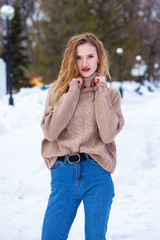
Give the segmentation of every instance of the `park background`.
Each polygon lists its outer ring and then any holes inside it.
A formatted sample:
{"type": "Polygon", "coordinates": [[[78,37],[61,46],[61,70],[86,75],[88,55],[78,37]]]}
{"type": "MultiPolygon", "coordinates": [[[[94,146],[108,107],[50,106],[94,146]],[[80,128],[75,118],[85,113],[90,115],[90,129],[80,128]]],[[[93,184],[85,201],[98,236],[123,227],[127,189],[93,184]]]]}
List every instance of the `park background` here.
{"type": "MultiPolygon", "coordinates": [[[[93,32],[102,40],[109,55],[112,83],[108,83],[108,87],[123,88],[122,107],[126,123],[123,130],[116,139],[118,157],[117,168],[113,175],[116,195],[111,213],[107,238],[111,240],[159,240],[160,232],[160,209],[159,205],[160,199],[159,177],[160,163],[160,113],[159,109],[160,95],[160,74],[159,70],[160,60],[160,0],[154,0],[74,0],[70,1],[64,0],[54,1],[32,0],[6,1],[14,7],[16,16],[9,22],[10,30],[9,34],[11,46],[11,56],[14,106],[8,105],[8,94],[0,99],[0,223],[0,239],[7,240],[40,240],[42,222],[50,190],[50,174],[43,161],[40,152],[43,135],[40,127],[40,123],[43,112],[49,84],[57,79],[61,61],[68,38],[74,34],[85,32],[93,32]],[[119,55],[117,49],[123,49],[119,55]]],[[[81,205],[69,236],[68,240],[84,240],[84,220],[83,205],[81,205]]],[[[0,18],[0,56],[7,64],[7,46],[6,23],[0,18]]],[[[0,1],[0,8],[7,2],[0,1]]],[[[7,84],[9,93],[9,86],[8,81],[7,84]]]]}
{"type": "MultiPolygon", "coordinates": [[[[141,63],[147,65],[146,71],[143,74],[145,78],[151,80],[154,75],[158,73],[158,69],[154,69],[155,63],[160,64],[160,1],[158,0],[71,0],[73,1],[61,0],[57,1],[53,0],[48,1],[38,0],[15,0],[7,2],[15,8],[15,16],[10,22],[10,36],[12,59],[11,57],[14,89],[16,91],[22,87],[35,85],[35,81],[41,81],[48,84],[57,79],[63,54],[68,38],[75,34],[85,32],[93,32],[101,39],[109,55],[110,63],[110,71],[112,76],[112,80],[116,81],[119,80],[119,58],[116,51],[118,47],[123,49],[123,55],[121,58],[121,80],[138,80],[135,76],[131,75],[131,70],[137,62],[135,57],[138,55],[142,56],[141,63]]],[[[5,22],[0,18],[0,57],[7,61],[7,42],[5,22]]],[[[0,7],[7,1],[1,0],[0,7]]]]}

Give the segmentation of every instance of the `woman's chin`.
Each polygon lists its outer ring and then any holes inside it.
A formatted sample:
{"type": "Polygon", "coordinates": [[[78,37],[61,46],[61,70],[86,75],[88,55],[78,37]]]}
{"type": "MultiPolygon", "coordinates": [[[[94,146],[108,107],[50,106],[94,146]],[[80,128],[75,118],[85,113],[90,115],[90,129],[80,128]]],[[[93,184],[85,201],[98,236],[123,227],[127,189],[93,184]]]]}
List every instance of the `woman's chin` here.
{"type": "Polygon", "coordinates": [[[84,72],[82,74],[81,72],[81,76],[84,78],[87,78],[92,76],[95,72],[84,72]]]}

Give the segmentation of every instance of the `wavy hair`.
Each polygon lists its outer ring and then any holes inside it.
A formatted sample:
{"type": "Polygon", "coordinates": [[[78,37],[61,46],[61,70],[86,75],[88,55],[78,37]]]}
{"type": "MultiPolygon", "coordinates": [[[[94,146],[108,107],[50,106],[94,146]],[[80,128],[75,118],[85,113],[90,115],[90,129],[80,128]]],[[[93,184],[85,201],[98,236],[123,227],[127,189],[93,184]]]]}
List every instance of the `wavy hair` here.
{"type": "Polygon", "coordinates": [[[105,49],[104,48],[103,43],[92,33],[84,33],[77,35],[70,38],[67,45],[66,50],[65,50],[62,62],[61,67],[58,78],[55,82],[54,85],[52,97],[52,105],[54,106],[58,101],[62,95],[68,91],[70,81],[74,78],[78,77],[79,73],[79,71],[76,65],[76,63],[77,47],[82,44],[88,43],[96,47],[98,58],[99,59],[98,66],[96,71],[102,75],[106,75],[105,76],[110,78],[109,70],[109,66],[108,55],[105,49]]]}

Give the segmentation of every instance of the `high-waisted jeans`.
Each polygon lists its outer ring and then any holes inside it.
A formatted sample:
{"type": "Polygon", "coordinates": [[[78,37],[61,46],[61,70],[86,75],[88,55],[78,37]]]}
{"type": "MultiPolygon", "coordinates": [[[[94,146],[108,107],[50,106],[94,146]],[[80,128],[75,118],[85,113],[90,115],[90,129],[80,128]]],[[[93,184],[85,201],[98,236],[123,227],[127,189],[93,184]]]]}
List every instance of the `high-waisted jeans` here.
{"type": "Polygon", "coordinates": [[[66,161],[56,161],[51,170],[51,192],[48,203],[44,218],[42,230],[42,240],[66,240],[68,236],[70,229],[76,215],[77,210],[82,200],[84,205],[85,223],[85,240],[106,240],[105,236],[107,231],[107,225],[112,202],[114,195],[114,187],[112,179],[110,173],[105,170],[95,162],[92,158],[81,162],[71,164],[66,161]]]}

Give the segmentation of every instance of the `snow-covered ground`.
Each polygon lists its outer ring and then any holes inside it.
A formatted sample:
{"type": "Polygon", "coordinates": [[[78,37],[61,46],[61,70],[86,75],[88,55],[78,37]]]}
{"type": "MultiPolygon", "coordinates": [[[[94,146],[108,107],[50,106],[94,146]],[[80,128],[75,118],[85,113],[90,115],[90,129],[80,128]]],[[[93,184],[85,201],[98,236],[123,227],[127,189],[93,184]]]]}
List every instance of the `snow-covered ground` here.
{"type": "MultiPolygon", "coordinates": [[[[160,173],[160,112],[159,108],[160,98],[160,88],[153,87],[154,92],[149,92],[144,85],[142,88],[143,95],[139,95],[133,90],[137,87],[136,83],[125,82],[123,85],[124,91],[124,97],[122,100],[122,108],[126,124],[122,131],[116,139],[118,155],[118,161],[116,171],[112,176],[114,180],[116,196],[113,203],[110,217],[107,238],[109,240],[160,240],[160,173]]],[[[40,153],[41,149],[41,141],[43,137],[40,126],[40,122],[43,112],[47,90],[43,91],[37,87],[30,89],[22,89],[19,93],[14,95],[15,107],[8,106],[8,95],[0,100],[0,240],[40,240],[42,222],[50,190],[50,173],[46,167],[40,153]]],[[[83,204],[81,204],[69,235],[69,240],[84,240],[84,221],[83,204]]],[[[120,83],[112,83],[113,87],[118,88],[120,83]]]]}

